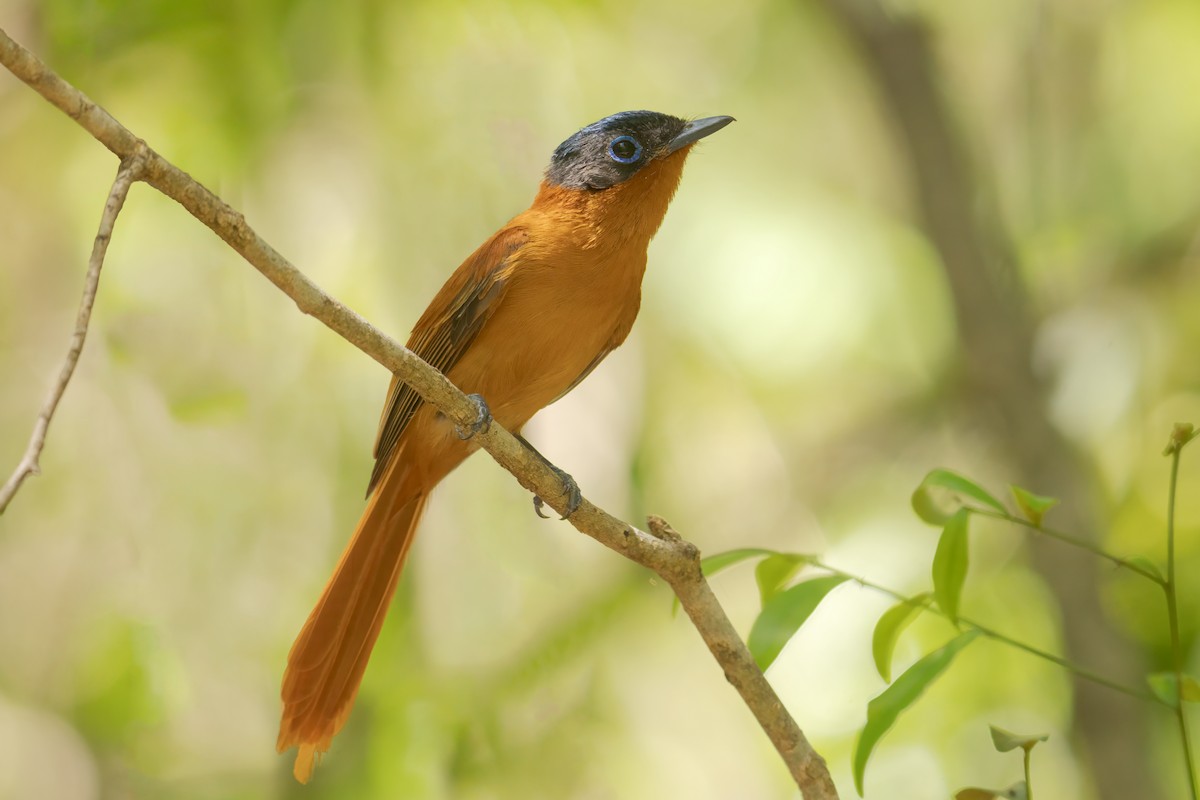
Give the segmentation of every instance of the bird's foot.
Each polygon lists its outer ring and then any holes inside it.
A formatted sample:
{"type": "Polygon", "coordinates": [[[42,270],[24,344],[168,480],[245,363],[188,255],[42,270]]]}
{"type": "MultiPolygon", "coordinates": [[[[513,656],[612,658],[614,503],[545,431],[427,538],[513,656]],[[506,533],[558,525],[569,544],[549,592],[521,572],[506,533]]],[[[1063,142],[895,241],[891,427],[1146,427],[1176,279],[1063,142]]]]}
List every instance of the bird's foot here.
{"type": "MultiPolygon", "coordinates": [[[[567,520],[582,504],[582,494],[577,483],[570,474],[546,462],[549,467],[555,474],[561,482],[563,495],[567,497],[567,509],[560,519],[567,520]]],[[[544,519],[551,518],[541,511],[546,502],[539,496],[534,496],[533,501],[536,515],[544,519]]]]}
{"type": "MultiPolygon", "coordinates": [[[[582,494],[576,482],[571,475],[560,469],[552,463],[522,436],[517,433],[516,437],[525,447],[554,473],[561,483],[563,496],[567,498],[567,512],[560,518],[564,520],[570,517],[582,504],[582,494]]],[[[534,496],[533,501],[536,515],[544,519],[549,519],[548,515],[544,514],[542,510],[546,502],[539,496],[534,496]]]]}
{"type": "Polygon", "coordinates": [[[466,427],[456,426],[455,432],[459,439],[468,440],[489,428],[492,418],[489,407],[483,397],[479,394],[470,394],[466,396],[475,405],[477,416],[475,420],[466,427]]]}

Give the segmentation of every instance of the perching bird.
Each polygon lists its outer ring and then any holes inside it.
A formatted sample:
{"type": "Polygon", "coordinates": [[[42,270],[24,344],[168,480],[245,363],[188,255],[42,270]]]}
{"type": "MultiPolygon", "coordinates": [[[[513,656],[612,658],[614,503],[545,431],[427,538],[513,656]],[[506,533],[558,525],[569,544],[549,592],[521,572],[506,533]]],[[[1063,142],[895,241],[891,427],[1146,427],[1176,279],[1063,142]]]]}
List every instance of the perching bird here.
{"type": "MultiPolygon", "coordinates": [[[[691,145],[733,121],[723,115],[691,121],[645,110],[614,114],[580,130],[557,147],[532,205],[483,243],[449,278],[414,327],[407,346],[465,392],[481,396],[495,421],[516,433],[541,409],[571,390],[626,338],[638,312],[648,243],[661,225],[691,145]]],[[[279,752],[298,745],[294,776],[303,783],[310,778],[317,755],[324,752],[347,719],[427,498],[435,485],[478,447],[399,379],[393,378],[381,417],[366,509],[330,580],[291,649],[282,685],[283,714],[277,745],[279,752]]],[[[564,472],[564,489],[578,493],[564,472]]]]}

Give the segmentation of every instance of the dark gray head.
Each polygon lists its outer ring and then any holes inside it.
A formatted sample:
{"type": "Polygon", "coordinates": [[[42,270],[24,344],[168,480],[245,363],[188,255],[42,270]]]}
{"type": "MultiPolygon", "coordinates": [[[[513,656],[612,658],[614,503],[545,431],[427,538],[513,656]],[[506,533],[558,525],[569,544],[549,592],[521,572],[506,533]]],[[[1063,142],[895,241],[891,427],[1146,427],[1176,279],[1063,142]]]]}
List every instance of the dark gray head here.
{"type": "Polygon", "coordinates": [[[581,129],[566,140],[555,150],[546,173],[547,181],[568,188],[596,191],[605,189],[625,181],[654,159],[664,157],[720,129],[734,120],[727,116],[711,117],[690,122],[684,119],[651,111],[627,111],[612,115],[581,129]]]}

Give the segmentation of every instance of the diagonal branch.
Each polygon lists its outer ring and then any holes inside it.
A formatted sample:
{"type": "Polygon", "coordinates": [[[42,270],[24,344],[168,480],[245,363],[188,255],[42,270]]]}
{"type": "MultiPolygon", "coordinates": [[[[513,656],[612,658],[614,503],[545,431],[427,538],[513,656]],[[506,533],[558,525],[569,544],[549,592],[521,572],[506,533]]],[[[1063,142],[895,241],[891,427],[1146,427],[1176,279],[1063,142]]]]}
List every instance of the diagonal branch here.
{"type": "MultiPolygon", "coordinates": [[[[322,290],[255,233],[237,211],[157,153],[0,29],[0,63],[69,116],[123,160],[142,152],[145,167],[140,179],[172,198],[213,231],[297,304],[300,311],[313,317],[403,379],[424,399],[465,430],[477,420],[477,407],[443,375],[322,290]]],[[[654,571],[672,587],[720,666],[773,743],[806,800],[835,800],[838,796],[822,757],[813,749],[755,663],[701,573],[698,549],[657,519],[650,520],[651,534],[617,519],[585,499],[569,520],[577,529],[629,559],[654,571]]],[[[567,510],[560,477],[549,466],[496,423],[475,434],[476,441],[526,489],[545,499],[561,515],[567,510]]]]}
{"type": "Polygon", "coordinates": [[[92,310],[98,289],[100,274],[116,220],[123,206],[132,183],[140,178],[144,165],[142,147],[135,146],[130,154],[123,159],[106,201],[88,265],[83,292],[70,345],[56,381],[48,394],[38,415],[27,447],[15,470],[0,490],[0,515],[4,512],[27,477],[40,474],[39,461],[50,423],[72,377],[86,339],[92,310]]]}

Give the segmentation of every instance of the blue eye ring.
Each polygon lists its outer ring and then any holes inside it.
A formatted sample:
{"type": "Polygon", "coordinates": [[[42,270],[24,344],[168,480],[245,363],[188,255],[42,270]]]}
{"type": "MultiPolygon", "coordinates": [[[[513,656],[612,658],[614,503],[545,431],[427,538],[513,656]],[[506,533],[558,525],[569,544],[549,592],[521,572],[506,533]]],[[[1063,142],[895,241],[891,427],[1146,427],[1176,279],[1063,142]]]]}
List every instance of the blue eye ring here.
{"type": "Polygon", "coordinates": [[[612,160],[622,164],[630,164],[640,160],[643,150],[642,145],[633,136],[623,135],[613,139],[608,146],[608,154],[612,160]],[[631,151],[629,145],[633,146],[631,151]]]}

